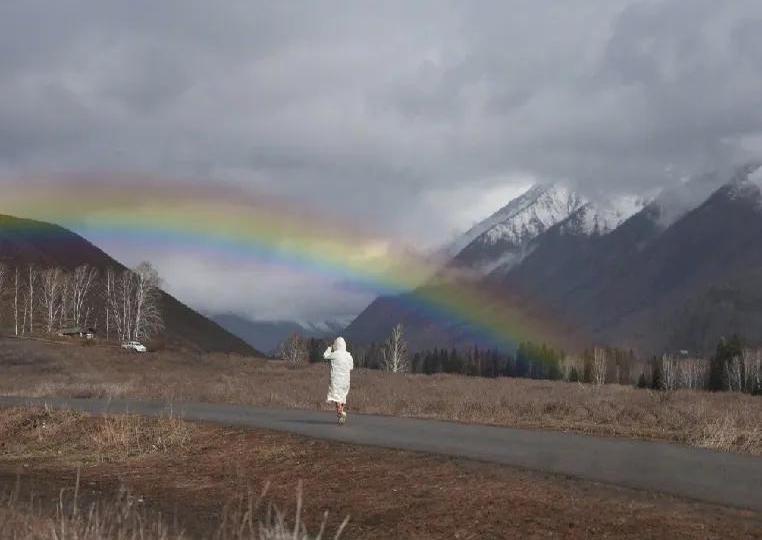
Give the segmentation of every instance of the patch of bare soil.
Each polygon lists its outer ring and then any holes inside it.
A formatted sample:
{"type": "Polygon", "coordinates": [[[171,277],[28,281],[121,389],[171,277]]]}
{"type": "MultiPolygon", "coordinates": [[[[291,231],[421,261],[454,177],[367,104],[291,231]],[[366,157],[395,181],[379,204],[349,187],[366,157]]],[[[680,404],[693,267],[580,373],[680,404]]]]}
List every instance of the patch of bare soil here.
{"type": "Polygon", "coordinates": [[[295,515],[296,486],[303,483],[303,518],[308,531],[317,531],[328,510],[327,531],[336,531],[347,514],[351,520],[342,538],[536,538],[552,536],[571,538],[607,537],[628,538],[762,538],[762,516],[757,513],[689,501],[672,497],[464,460],[314,440],[288,434],[188,423],[151,426],[152,420],[114,420],[77,415],[44,420],[38,414],[25,422],[23,412],[14,412],[13,422],[0,422],[0,438],[14,430],[18,445],[0,447],[0,484],[12,486],[18,473],[26,491],[36,491],[41,500],[57,498],[60,487],[73,487],[77,467],[81,467],[81,484],[92,494],[112,494],[124,486],[138,503],[180,525],[192,537],[205,538],[217,531],[223,518],[249,488],[258,493],[267,482],[271,486],[266,496],[289,516],[295,515]],[[118,438],[102,439],[102,433],[133,429],[143,451],[125,453],[118,438]],[[173,435],[166,447],[153,448],[149,441],[173,435]],[[66,429],[50,429],[50,423],[66,425],[66,429]]]}

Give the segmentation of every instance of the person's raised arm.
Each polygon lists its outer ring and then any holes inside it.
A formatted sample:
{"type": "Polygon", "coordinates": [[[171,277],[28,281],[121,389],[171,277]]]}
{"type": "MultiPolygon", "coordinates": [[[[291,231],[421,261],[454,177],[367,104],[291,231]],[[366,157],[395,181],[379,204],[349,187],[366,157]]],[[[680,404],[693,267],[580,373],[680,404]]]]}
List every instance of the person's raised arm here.
{"type": "Polygon", "coordinates": [[[326,350],[323,355],[323,358],[327,360],[331,358],[332,352],[332,348],[330,345],[326,350]]]}

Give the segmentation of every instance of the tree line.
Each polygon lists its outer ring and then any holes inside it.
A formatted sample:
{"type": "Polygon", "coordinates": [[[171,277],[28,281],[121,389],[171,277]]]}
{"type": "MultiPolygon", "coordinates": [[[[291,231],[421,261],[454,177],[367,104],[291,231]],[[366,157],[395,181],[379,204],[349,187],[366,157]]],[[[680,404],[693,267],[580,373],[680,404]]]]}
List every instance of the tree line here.
{"type": "MultiPolygon", "coordinates": [[[[427,374],[446,373],[493,378],[498,377],[511,377],[556,380],[602,385],[612,383],[661,390],[689,389],[719,391],[736,391],[762,395],[762,349],[745,348],[739,336],[721,340],[714,355],[709,358],[664,355],[646,360],[639,358],[634,351],[608,347],[592,347],[579,354],[570,354],[546,344],[523,342],[511,353],[496,349],[473,347],[462,349],[435,348],[409,354],[402,325],[397,324],[383,343],[351,347],[356,367],[389,371],[427,374]]],[[[292,364],[323,361],[323,351],[330,341],[317,338],[303,338],[296,333],[284,342],[280,357],[292,364]]]]}
{"type": "Polygon", "coordinates": [[[160,278],[157,271],[146,261],[131,269],[117,269],[110,267],[103,270],[84,264],[70,270],[59,267],[45,267],[33,264],[21,265],[0,264],[0,320],[3,326],[17,336],[40,334],[56,334],[69,328],[94,329],[101,338],[125,341],[133,340],[146,341],[157,335],[165,327],[161,310],[160,278]]]}

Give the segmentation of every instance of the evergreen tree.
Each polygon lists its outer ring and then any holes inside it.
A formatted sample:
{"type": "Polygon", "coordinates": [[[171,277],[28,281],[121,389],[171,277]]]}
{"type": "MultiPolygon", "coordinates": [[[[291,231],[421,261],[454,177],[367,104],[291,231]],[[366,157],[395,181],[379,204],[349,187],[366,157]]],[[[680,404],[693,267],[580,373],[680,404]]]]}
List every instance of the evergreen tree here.
{"type": "Polygon", "coordinates": [[[522,342],[517,349],[516,356],[514,372],[513,376],[518,377],[527,377],[529,370],[529,365],[528,352],[529,344],[522,342]]]}
{"type": "Polygon", "coordinates": [[[586,349],[583,353],[583,365],[582,382],[591,383],[593,379],[593,354],[590,350],[586,349]]]}
{"type": "Polygon", "coordinates": [[[420,352],[416,352],[413,356],[411,363],[411,372],[414,373],[420,373],[421,371],[421,366],[422,358],[420,352]]]}
{"type": "Polygon", "coordinates": [[[651,360],[652,366],[652,373],[651,388],[657,390],[661,389],[662,385],[662,378],[661,363],[655,355],[651,360]]]}
{"type": "Polygon", "coordinates": [[[569,382],[579,382],[579,375],[577,370],[576,367],[572,367],[569,374],[569,382]]]}
{"type": "Polygon", "coordinates": [[[715,355],[710,359],[710,365],[708,385],[708,389],[712,391],[720,391],[726,389],[725,374],[725,369],[728,362],[734,358],[742,354],[743,345],[739,335],[734,335],[728,340],[722,337],[718,344],[715,355]]]}
{"type": "Polygon", "coordinates": [[[309,338],[307,344],[308,355],[308,359],[310,363],[316,363],[324,361],[323,354],[328,343],[325,340],[317,338],[309,338]]]}

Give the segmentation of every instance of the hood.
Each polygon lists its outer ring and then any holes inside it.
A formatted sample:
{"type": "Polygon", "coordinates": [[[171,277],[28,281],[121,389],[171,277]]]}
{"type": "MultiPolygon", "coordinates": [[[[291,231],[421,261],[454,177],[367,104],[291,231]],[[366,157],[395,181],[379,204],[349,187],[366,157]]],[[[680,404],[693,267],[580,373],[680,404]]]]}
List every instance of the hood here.
{"type": "Polygon", "coordinates": [[[333,346],[333,350],[336,351],[346,351],[346,343],[343,337],[337,337],[334,342],[333,346]]]}

